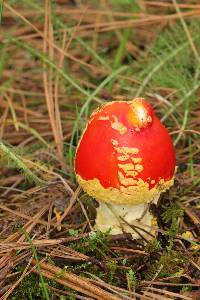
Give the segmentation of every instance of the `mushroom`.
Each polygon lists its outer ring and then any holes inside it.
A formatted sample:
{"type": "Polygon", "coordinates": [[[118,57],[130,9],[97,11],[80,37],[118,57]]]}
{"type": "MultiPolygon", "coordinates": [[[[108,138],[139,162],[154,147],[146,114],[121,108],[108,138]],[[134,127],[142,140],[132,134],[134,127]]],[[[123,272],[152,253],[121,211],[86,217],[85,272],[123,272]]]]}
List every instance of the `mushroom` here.
{"type": "Polygon", "coordinates": [[[77,180],[84,191],[94,198],[99,202],[95,224],[95,229],[105,232],[109,230],[113,235],[125,232],[132,234],[133,238],[138,238],[146,232],[151,232],[153,217],[149,210],[149,203],[157,203],[161,193],[173,186],[175,167],[175,153],[172,141],[166,129],[155,114],[150,104],[143,98],[136,98],[130,101],[115,101],[109,102],[92,113],[78,145],[75,160],[75,169],[77,180]]]}

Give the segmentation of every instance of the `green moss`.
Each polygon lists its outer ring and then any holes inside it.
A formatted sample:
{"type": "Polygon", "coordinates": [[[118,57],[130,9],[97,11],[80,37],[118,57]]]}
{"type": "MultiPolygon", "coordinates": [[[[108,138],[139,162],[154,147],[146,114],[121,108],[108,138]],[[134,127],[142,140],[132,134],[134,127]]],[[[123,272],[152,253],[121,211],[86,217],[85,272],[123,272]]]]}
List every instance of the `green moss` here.
{"type": "MultiPolygon", "coordinates": [[[[43,287],[41,283],[40,278],[37,274],[33,273],[32,273],[27,276],[24,277],[24,278],[18,286],[14,290],[9,299],[12,300],[23,300],[42,299],[46,299],[44,295],[43,287]]],[[[63,286],[59,284],[54,280],[45,278],[44,280],[45,282],[46,288],[48,289],[48,293],[51,300],[52,293],[50,287],[52,287],[63,290],[63,286]]],[[[18,266],[17,271],[23,272],[24,268],[18,266]]],[[[22,275],[19,275],[19,279],[20,277],[22,275]]]]}
{"type": "Polygon", "coordinates": [[[187,267],[188,262],[187,259],[181,252],[172,251],[170,252],[166,252],[157,260],[153,263],[150,264],[146,272],[145,270],[144,278],[147,280],[152,280],[156,275],[156,278],[171,277],[175,276],[179,277],[184,271],[185,267],[187,267]]]}
{"type": "Polygon", "coordinates": [[[161,250],[162,248],[160,243],[161,242],[156,239],[152,239],[154,240],[150,240],[145,247],[145,251],[149,253],[155,253],[161,250]]]}
{"type": "MultiPolygon", "coordinates": [[[[100,258],[107,256],[105,255],[111,252],[111,251],[108,246],[110,238],[109,233],[103,233],[99,231],[95,232],[90,232],[89,236],[78,241],[80,242],[78,243],[71,244],[71,247],[75,250],[80,252],[84,254],[90,254],[98,259],[102,259],[100,258]]],[[[70,234],[76,234],[77,232],[71,229],[70,234]]]]}
{"type": "Polygon", "coordinates": [[[187,258],[180,252],[173,250],[174,246],[174,239],[179,231],[179,218],[183,216],[183,210],[175,203],[170,203],[169,201],[168,205],[161,207],[165,211],[160,215],[165,225],[166,231],[165,235],[167,241],[166,250],[163,249],[160,242],[156,239],[151,240],[145,247],[145,251],[151,254],[149,263],[149,267],[147,269],[143,274],[146,280],[151,280],[155,277],[156,278],[171,277],[177,277],[175,280],[177,281],[180,276],[184,271],[184,269],[187,265],[187,258]],[[159,252],[163,252],[159,259],[157,259],[159,252]]]}
{"type": "MultiPolygon", "coordinates": [[[[39,276],[36,274],[32,273],[24,278],[17,288],[15,289],[10,297],[10,300],[16,300],[21,299],[19,300],[43,299],[43,292],[40,281],[39,276]]],[[[48,288],[48,285],[47,280],[45,283],[48,288]]]]}
{"type": "Polygon", "coordinates": [[[127,280],[131,289],[135,289],[136,287],[136,275],[135,270],[134,272],[131,268],[127,273],[127,280]]]}
{"type": "Polygon", "coordinates": [[[179,218],[182,217],[184,212],[183,211],[176,203],[170,203],[169,206],[166,206],[164,211],[161,217],[162,217],[163,221],[169,226],[169,228],[166,234],[168,241],[167,249],[170,251],[173,247],[173,241],[179,231],[179,218]]]}
{"type": "Polygon", "coordinates": [[[114,277],[116,273],[117,268],[117,264],[116,261],[112,260],[108,261],[110,262],[106,262],[108,263],[106,264],[108,268],[108,280],[109,284],[112,284],[114,279],[114,277]]]}
{"type": "Polygon", "coordinates": [[[181,293],[187,292],[191,292],[193,290],[192,286],[188,285],[189,286],[183,286],[181,290],[183,292],[181,293]]]}
{"type": "Polygon", "coordinates": [[[79,235],[79,231],[72,228],[70,228],[68,232],[70,236],[74,237],[78,237],[79,235]]]}
{"type": "Polygon", "coordinates": [[[166,206],[164,206],[165,210],[162,214],[162,219],[167,223],[172,223],[175,219],[179,219],[178,218],[183,216],[183,209],[178,206],[177,203],[173,203],[175,202],[171,203],[170,203],[166,206]]]}

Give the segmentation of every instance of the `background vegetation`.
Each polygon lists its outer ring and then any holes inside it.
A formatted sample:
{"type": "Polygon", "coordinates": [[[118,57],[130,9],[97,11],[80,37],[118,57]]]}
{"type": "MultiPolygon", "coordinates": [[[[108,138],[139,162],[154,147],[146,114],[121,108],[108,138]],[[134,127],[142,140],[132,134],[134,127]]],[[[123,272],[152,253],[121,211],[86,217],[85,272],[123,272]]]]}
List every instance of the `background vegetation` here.
{"type": "Polygon", "coordinates": [[[199,283],[200,267],[199,254],[200,132],[200,5],[198,0],[177,1],[125,0],[98,1],[66,0],[46,1],[32,0],[0,0],[0,9],[0,168],[0,299],[130,299],[153,300],[186,299],[199,299],[199,283]],[[96,203],[77,186],[73,170],[73,160],[76,146],[87,119],[93,109],[111,99],[130,99],[136,96],[143,96],[151,102],[157,114],[169,130],[176,148],[177,160],[177,173],[174,187],[161,198],[157,208],[151,207],[159,226],[157,234],[153,240],[146,244],[143,240],[135,241],[127,234],[116,236],[91,232],[94,223],[96,203]]]}

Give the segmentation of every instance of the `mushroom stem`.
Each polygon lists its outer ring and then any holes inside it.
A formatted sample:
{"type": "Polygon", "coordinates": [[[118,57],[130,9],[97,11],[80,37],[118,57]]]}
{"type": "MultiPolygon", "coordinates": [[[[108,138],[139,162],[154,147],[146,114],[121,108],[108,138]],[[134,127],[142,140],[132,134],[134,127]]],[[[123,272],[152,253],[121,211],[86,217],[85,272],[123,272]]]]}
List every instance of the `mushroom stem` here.
{"type": "MultiPolygon", "coordinates": [[[[95,229],[106,233],[109,229],[111,235],[121,234],[125,232],[131,233],[133,238],[137,239],[142,237],[141,236],[145,237],[147,240],[154,231],[151,227],[153,223],[154,217],[150,212],[148,203],[142,203],[138,205],[110,204],[103,202],[99,201],[99,206],[97,209],[97,213],[96,220],[95,229]],[[135,225],[135,230],[133,229],[135,225]]],[[[158,200],[159,196],[151,202],[156,204],[158,200]]]]}

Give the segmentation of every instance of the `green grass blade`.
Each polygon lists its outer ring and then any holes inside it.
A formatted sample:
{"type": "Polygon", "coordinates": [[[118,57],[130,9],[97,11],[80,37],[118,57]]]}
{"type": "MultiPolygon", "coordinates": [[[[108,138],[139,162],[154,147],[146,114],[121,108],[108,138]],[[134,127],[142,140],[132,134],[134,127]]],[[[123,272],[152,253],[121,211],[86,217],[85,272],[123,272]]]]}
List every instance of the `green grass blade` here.
{"type": "Polygon", "coordinates": [[[89,96],[89,93],[84,89],[80,86],[79,86],[77,82],[73,79],[60,68],[51,60],[46,55],[42,53],[38,50],[34,49],[33,47],[28,44],[13,38],[12,37],[12,41],[19,46],[25,49],[30,53],[41,60],[43,62],[58,72],[60,76],[68,82],[79,91],[83,94],[87,96],[89,96]]]}
{"type": "Polygon", "coordinates": [[[45,145],[45,147],[49,148],[49,145],[36,130],[21,122],[17,122],[18,126],[25,130],[31,134],[45,145]]]}
{"type": "Polygon", "coordinates": [[[25,230],[22,230],[28,243],[30,244],[34,259],[35,259],[36,263],[36,267],[39,274],[41,284],[42,288],[43,295],[44,299],[49,300],[50,300],[50,299],[47,287],[42,274],[41,269],[39,262],[39,260],[37,254],[37,250],[35,246],[32,241],[32,240],[29,235],[25,230]]]}
{"type": "Polygon", "coordinates": [[[33,182],[37,185],[42,186],[40,185],[44,185],[45,182],[38,177],[27,167],[19,156],[14,153],[14,151],[8,147],[0,140],[0,157],[5,157],[7,160],[12,162],[20,172],[22,172],[25,177],[29,182],[33,183],[33,182]]]}
{"type": "MultiPolygon", "coordinates": [[[[144,79],[141,85],[136,94],[136,97],[140,97],[143,92],[145,88],[156,72],[157,72],[167,63],[171,60],[183,50],[190,45],[189,44],[188,40],[178,47],[176,48],[168,55],[157,64],[154,67],[144,79]]],[[[199,37],[199,35],[195,35],[197,36],[193,37],[193,41],[199,37]]]]}
{"type": "Polygon", "coordinates": [[[4,0],[0,0],[0,25],[2,22],[3,14],[4,4],[4,0]]]}

